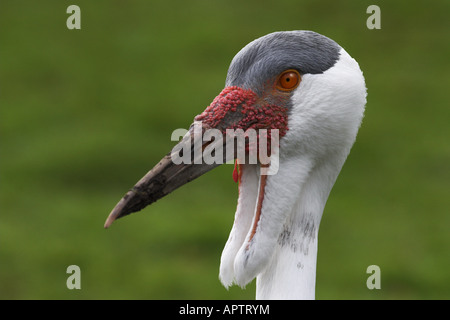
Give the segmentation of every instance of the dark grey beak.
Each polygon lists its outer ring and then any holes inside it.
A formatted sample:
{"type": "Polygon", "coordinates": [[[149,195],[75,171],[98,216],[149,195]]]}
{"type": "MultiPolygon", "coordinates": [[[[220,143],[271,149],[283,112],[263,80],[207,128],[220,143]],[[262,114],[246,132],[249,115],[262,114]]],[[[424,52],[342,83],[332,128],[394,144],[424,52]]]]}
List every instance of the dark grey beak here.
{"type": "MultiPolygon", "coordinates": [[[[193,158],[194,154],[194,134],[191,126],[189,133],[173,148],[172,152],[168,154],[141,179],[136,184],[131,190],[127,192],[110,213],[103,227],[108,228],[115,220],[135,212],[139,211],[149,205],[161,198],[162,198],[181,186],[193,180],[220,165],[215,163],[211,164],[202,163],[193,158]],[[185,163],[175,164],[172,158],[174,150],[182,150],[182,144],[187,144],[193,155],[189,163],[185,163]]],[[[201,143],[202,150],[212,142],[201,143]]],[[[225,158],[222,163],[226,162],[225,158]]]]}

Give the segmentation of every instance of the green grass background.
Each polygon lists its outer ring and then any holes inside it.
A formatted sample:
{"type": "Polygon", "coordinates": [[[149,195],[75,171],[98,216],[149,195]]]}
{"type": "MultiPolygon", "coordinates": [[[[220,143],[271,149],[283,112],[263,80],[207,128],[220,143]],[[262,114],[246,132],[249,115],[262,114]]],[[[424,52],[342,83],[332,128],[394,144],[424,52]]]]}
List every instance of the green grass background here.
{"type": "Polygon", "coordinates": [[[224,165],[182,188],[139,213],[118,221],[108,230],[103,229],[104,220],[122,195],[171,149],[170,135],[175,128],[187,128],[195,115],[201,112],[223,88],[227,69],[233,55],[251,40],[273,31],[302,29],[317,31],[337,41],[358,61],[364,73],[368,89],[368,102],[364,120],[355,145],[328,200],[320,228],[316,297],[322,299],[450,299],[450,196],[450,97],[450,36],[450,1],[319,1],[315,0],[241,1],[196,0],[184,1],[21,1],[4,0],[0,5],[0,299],[254,299],[255,282],[245,290],[235,287],[225,290],[218,280],[219,258],[233,221],[238,189],[232,178],[232,165],[224,165]],[[373,263],[381,267],[381,290],[368,290],[366,268],[373,263]],[[68,290],[66,269],[71,263],[81,267],[81,290],[68,290]],[[72,3],[81,7],[81,30],[68,30],[66,9],[72,3]],[[377,3],[381,9],[381,30],[368,30],[366,7],[377,3]]]}

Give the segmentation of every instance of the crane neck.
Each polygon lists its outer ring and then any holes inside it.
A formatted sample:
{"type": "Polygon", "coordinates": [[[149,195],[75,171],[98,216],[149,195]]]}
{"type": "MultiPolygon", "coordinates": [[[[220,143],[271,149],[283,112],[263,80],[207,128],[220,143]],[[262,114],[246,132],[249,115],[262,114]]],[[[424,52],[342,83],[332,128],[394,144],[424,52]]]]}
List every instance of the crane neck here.
{"type": "Polygon", "coordinates": [[[313,169],[304,185],[295,206],[285,222],[282,232],[279,236],[273,256],[265,269],[257,276],[256,299],[295,299],[310,300],[315,299],[316,265],[318,249],[318,231],[324,207],[331,189],[339,172],[339,168],[322,167],[313,169]]]}
{"type": "Polygon", "coordinates": [[[289,231],[286,231],[281,237],[279,246],[267,268],[261,274],[257,276],[256,291],[256,299],[288,299],[311,300],[315,299],[316,264],[318,247],[317,244],[317,233],[313,237],[307,236],[298,237],[295,239],[289,239],[289,231]]]}

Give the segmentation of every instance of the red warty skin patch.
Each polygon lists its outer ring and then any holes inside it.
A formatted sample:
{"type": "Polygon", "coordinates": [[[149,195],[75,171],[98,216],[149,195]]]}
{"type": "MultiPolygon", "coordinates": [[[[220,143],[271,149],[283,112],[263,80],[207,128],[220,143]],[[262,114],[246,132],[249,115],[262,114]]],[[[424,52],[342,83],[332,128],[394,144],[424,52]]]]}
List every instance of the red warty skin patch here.
{"type": "MultiPolygon", "coordinates": [[[[225,134],[227,129],[241,129],[245,131],[249,129],[253,129],[257,131],[258,140],[260,135],[259,129],[267,129],[267,142],[268,152],[270,152],[271,134],[271,129],[279,129],[279,138],[283,137],[286,133],[288,129],[288,125],[287,108],[270,103],[258,97],[256,93],[249,89],[245,89],[235,86],[231,86],[225,88],[201,114],[195,117],[194,121],[202,121],[204,129],[211,128],[215,128],[220,130],[225,134]]],[[[248,145],[246,145],[246,151],[248,151],[248,145]]]]}

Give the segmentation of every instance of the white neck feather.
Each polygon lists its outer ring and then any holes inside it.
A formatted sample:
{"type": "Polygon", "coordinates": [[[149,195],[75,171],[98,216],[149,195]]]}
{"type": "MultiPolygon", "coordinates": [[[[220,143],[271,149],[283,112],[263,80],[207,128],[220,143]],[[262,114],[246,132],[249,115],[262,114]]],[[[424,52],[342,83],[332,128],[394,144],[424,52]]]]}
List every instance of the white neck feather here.
{"type": "Polygon", "coordinates": [[[275,251],[264,271],[257,276],[256,299],[315,299],[316,264],[318,248],[318,233],[320,222],[327,198],[341,167],[343,159],[332,166],[321,166],[314,169],[305,183],[292,213],[288,216],[277,242],[275,251]]]}
{"type": "Polygon", "coordinates": [[[257,276],[256,293],[256,299],[292,299],[311,300],[315,299],[316,262],[317,254],[317,233],[312,239],[298,239],[299,244],[303,242],[302,249],[295,252],[291,249],[286,247],[280,247],[276,252],[268,267],[264,272],[257,276]],[[285,289],[290,287],[290,291],[285,289]]]}

